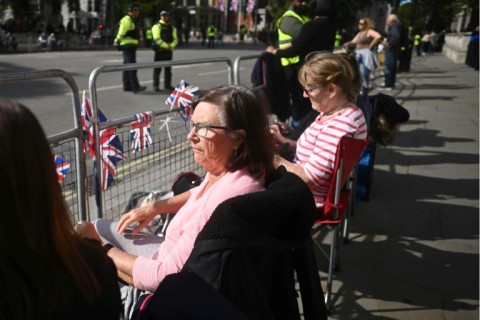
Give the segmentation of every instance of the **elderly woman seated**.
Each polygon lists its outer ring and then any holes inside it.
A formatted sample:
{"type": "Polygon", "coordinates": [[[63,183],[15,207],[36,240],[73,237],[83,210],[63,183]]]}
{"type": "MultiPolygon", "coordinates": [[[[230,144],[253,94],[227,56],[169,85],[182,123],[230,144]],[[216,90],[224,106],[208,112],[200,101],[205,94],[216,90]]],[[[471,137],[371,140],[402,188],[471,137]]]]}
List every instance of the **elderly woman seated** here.
{"type": "Polygon", "coordinates": [[[248,89],[238,86],[223,86],[207,91],[192,104],[194,109],[187,138],[191,145],[195,161],[208,172],[200,186],[165,200],[158,200],[144,207],[135,209],[122,216],[118,223],[107,220],[98,220],[93,223],[83,222],[77,229],[82,235],[101,241],[106,247],[117,268],[118,274],[123,281],[140,290],[154,291],[166,276],[180,271],[191,252],[198,234],[209,219],[218,204],[236,196],[264,190],[264,176],[273,170],[273,140],[268,128],[267,117],[254,96],[248,89]],[[145,234],[137,235],[157,214],[176,212],[176,216],[171,222],[164,238],[145,234]],[[132,231],[127,228],[135,223],[140,223],[132,231]]]}

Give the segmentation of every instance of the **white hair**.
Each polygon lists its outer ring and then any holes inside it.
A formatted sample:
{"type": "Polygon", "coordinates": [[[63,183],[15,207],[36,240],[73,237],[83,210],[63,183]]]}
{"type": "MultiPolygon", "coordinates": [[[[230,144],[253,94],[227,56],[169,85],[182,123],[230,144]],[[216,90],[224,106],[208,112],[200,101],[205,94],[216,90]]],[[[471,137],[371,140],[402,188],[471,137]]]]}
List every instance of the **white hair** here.
{"type": "Polygon", "coordinates": [[[399,20],[397,15],[395,14],[390,14],[389,17],[392,21],[398,22],[399,20]]]}

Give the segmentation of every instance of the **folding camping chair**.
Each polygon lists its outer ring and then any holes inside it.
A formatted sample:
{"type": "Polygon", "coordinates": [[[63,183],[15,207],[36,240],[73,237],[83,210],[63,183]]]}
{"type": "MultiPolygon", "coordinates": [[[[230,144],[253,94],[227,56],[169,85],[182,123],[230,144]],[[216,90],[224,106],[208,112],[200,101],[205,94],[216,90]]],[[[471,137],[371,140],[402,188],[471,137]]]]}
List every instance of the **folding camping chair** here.
{"type": "Polygon", "coordinates": [[[332,180],[323,209],[321,209],[320,216],[315,222],[312,230],[315,245],[328,260],[328,270],[327,287],[325,291],[325,302],[328,310],[331,311],[332,281],[334,268],[340,270],[340,255],[342,232],[341,226],[348,206],[353,204],[351,195],[353,183],[347,183],[367,142],[366,140],[361,140],[343,136],[337,149],[334,170],[332,180]],[[324,250],[315,235],[323,229],[327,229],[331,234],[331,241],[329,253],[324,250]]]}

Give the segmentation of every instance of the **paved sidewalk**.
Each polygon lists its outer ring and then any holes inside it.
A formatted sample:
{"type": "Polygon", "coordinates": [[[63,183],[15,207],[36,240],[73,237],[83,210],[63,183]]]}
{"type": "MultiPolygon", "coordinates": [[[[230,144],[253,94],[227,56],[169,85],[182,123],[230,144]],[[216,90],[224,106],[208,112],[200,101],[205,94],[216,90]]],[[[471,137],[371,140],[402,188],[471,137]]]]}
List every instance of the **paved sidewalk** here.
{"type": "MultiPolygon", "coordinates": [[[[462,64],[455,64],[442,55],[438,55],[413,58],[411,72],[398,74],[397,89],[386,93],[394,96],[411,113],[410,121],[402,126],[391,145],[378,147],[370,202],[357,203],[351,222],[351,242],[343,247],[343,270],[334,275],[334,309],[329,319],[479,319],[479,125],[479,72],[462,64]]],[[[319,268],[326,271],[326,262],[319,268]]],[[[378,86],[384,79],[377,79],[378,86]]],[[[322,276],[323,285],[327,280],[322,276]]]]}

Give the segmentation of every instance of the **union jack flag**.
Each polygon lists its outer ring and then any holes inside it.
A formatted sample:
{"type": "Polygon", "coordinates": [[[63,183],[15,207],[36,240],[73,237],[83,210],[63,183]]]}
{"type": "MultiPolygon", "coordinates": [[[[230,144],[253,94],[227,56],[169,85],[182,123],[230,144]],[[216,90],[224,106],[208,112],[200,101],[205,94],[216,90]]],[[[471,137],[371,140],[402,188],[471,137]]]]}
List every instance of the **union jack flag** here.
{"type": "MultiPolygon", "coordinates": [[[[84,135],[88,135],[88,140],[87,137],[84,141],[84,151],[89,153],[93,157],[95,157],[94,137],[93,126],[93,110],[89,100],[84,90],[83,97],[81,109],[81,118],[82,130],[84,131],[84,135]]],[[[97,109],[98,115],[99,123],[108,121],[107,120],[106,116],[102,113],[100,109],[97,109]]]]}
{"type": "Polygon", "coordinates": [[[255,0],[248,0],[248,5],[247,3],[246,11],[250,13],[253,12],[255,5],[255,0]]]}
{"type": "Polygon", "coordinates": [[[225,4],[224,0],[218,0],[217,6],[220,11],[223,12],[224,12],[225,8],[225,4]]]}
{"type": "Polygon", "coordinates": [[[179,113],[184,121],[189,121],[191,114],[191,105],[193,101],[193,93],[197,91],[198,87],[191,85],[187,83],[182,79],[174,90],[167,99],[165,103],[171,106],[170,111],[174,108],[180,108],[179,113]]]}
{"type": "Polygon", "coordinates": [[[236,12],[238,11],[238,0],[232,0],[231,2],[230,9],[231,11],[236,12]]]}
{"type": "MultiPolygon", "coordinates": [[[[102,180],[103,180],[101,184],[102,190],[106,190],[114,180],[114,177],[116,165],[120,160],[128,160],[123,152],[123,148],[114,128],[107,128],[99,132],[100,140],[100,150],[101,160],[102,180]]],[[[84,90],[81,112],[82,129],[88,134],[88,139],[85,139],[84,150],[90,154],[95,161],[95,150],[93,126],[93,109],[87,96],[84,90]]],[[[99,123],[106,122],[107,120],[106,116],[97,107],[98,115],[98,119],[99,123]]],[[[97,169],[94,166],[94,175],[96,178],[96,184],[98,184],[97,169]]]]}
{"type": "MultiPolygon", "coordinates": [[[[120,140],[114,128],[108,128],[100,131],[100,146],[101,162],[102,178],[101,185],[103,192],[113,183],[114,179],[115,171],[117,163],[122,160],[128,160],[124,154],[122,145],[120,140]]],[[[98,180],[97,173],[95,167],[94,173],[98,180]]]]}
{"type": "Polygon", "coordinates": [[[58,182],[60,183],[64,181],[65,176],[68,172],[70,168],[70,163],[67,161],[66,161],[59,156],[57,155],[53,155],[55,165],[56,169],[58,182]]]}
{"type": "Polygon", "coordinates": [[[130,133],[131,145],[132,153],[139,151],[148,147],[152,144],[151,130],[150,125],[150,121],[154,121],[154,113],[150,111],[149,112],[145,112],[135,115],[137,121],[133,122],[132,121],[130,133]]]}

